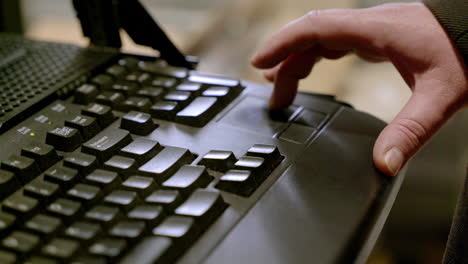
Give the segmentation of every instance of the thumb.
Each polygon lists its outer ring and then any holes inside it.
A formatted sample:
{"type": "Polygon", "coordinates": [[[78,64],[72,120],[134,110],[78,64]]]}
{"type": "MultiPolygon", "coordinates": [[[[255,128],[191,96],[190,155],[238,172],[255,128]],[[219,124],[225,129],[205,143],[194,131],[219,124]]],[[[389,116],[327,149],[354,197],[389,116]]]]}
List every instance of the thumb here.
{"type": "Polygon", "coordinates": [[[456,98],[447,94],[447,89],[440,89],[443,87],[435,87],[434,83],[431,87],[427,85],[423,88],[416,87],[412,96],[408,102],[396,117],[381,133],[376,141],[373,152],[374,162],[378,169],[388,175],[396,175],[399,171],[408,161],[437,131],[453,114],[456,109],[456,98]]]}

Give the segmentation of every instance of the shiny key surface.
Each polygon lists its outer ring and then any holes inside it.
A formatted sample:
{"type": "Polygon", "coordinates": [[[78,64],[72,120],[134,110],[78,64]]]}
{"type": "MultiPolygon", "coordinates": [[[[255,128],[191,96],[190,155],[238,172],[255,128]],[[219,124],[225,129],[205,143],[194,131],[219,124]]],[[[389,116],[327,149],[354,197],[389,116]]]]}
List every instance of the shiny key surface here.
{"type": "Polygon", "coordinates": [[[160,102],[156,102],[150,109],[150,112],[153,117],[158,119],[169,120],[169,121],[173,120],[177,112],[180,107],[178,102],[172,101],[158,101],[160,102]]]}
{"type": "Polygon", "coordinates": [[[108,260],[112,260],[118,257],[123,254],[127,246],[127,242],[123,239],[104,238],[99,240],[93,244],[89,247],[89,252],[94,255],[101,256],[107,258],[108,260]]]}
{"type": "Polygon", "coordinates": [[[77,148],[78,148],[81,143],[82,139],[80,134],[78,130],[74,128],[65,126],[61,127],[58,127],[48,132],[46,138],[46,144],[53,146],[58,150],[67,152],[71,152],[77,148]]]}
{"type": "Polygon", "coordinates": [[[65,231],[65,235],[73,239],[76,239],[85,242],[85,244],[89,244],[93,242],[101,233],[102,232],[101,227],[99,224],[88,222],[80,221],[74,223],[68,227],[65,231]]]}
{"type": "Polygon", "coordinates": [[[163,219],[165,215],[162,207],[158,205],[145,204],[137,206],[128,213],[128,218],[136,220],[140,220],[146,222],[148,227],[153,227],[159,223],[163,219]]]}
{"type": "Polygon", "coordinates": [[[157,236],[149,236],[151,237],[146,237],[133,249],[129,253],[122,261],[123,264],[132,264],[136,263],[143,264],[148,264],[157,263],[155,264],[169,263],[172,259],[168,254],[169,250],[173,244],[170,238],[157,236]]]}
{"type": "Polygon", "coordinates": [[[134,111],[130,111],[130,112],[126,114],[122,117],[121,122],[120,128],[130,131],[132,134],[141,135],[146,135],[152,132],[156,127],[150,114],[134,111]]]}
{"type": "Polygon", "coordinates": [[[146,226],[145,222],[141,221],[133,220],[128,220],[124,221],[121,221],[117,223],[110,229],[109,234],[114,237],[121,238],[129,240],[138,240],[142,235],[143,237],[146,226]]]}
{"type": "Polygon", "coordinates": [[[49,145],[37,142],[31,142],[21,149],[21,155],[27,157],[35,160],[36,163],[42,171],[48,168],[52,165],[60,160],[59,156],[53,147],[49,145]]]}
{"type": "Polygon", "coordinates": [[[77,152],[69,154],[64,158],[63,165],[67,167],[75,169],[82,175],[86,175],[88,174],[97,168],[98,164],[97,160],[95,156],[83,153],[77,152]]]}
{"type": "Polygon", "coordinates": [[[142,165],[147,161],[156,155],[157,153],[161,151],[163,147],[156,141],[142,138],[137,138],[131,143],[126,146],[120,150],[119,154],[133,159],[139,164],[142,165]]]}
{"type": "Polygon", "coordinates": [[[125,157],[118,155],[112,157],[103,164],[103,168],[107,170],[116,172],[125,177],[127,177],[135,173],[137,168],[137,164],[135,160],[130,158],[125,157]]]}
{"type": "Polygon", "coordinates": [[[39,209],[39,201],[36,199],[28,197],[18,193],[15,193],[4,200],[2,204],[2,210],[8,213],[10,213],[22,219],[27,219],[36,213],[39,209]]]}
{"type": "Polygon", "coordinates": [[[194,190],[198,188],[203,188],[207,186],[209,182],[214,178],[208,174],[204,166],[184,165],[172,176],[169,179],[162,183],[162,187],[168,189],[173,189],[178,190],[183,193],[190,193],[194,190]]]}
{"type": "Polygon", "coordinates": [[[9,236],[5,238],[1,241],[1,245],[6,249],[16,252],[20,257],[24,257],[25,255],[30,253],[39,246],[40,242],[40,238],[38,236],[25,232],[19,231],[15,231],[9,236]]]}
{"type": "MultiPolygon", "coordinates": [[[[29,181],[40,173],[40,169],[39,168],[33,159],[27,157],[16,155],[10,155],[9,158],[1,162],[1,169],[8,171],[13,172],[19,181],[25,183],[29,181]]],[[[3,173],[4,175],[7,173],[3,173]]]]}
{"type": "Polygon", "coordinates": [[[42,248],[41,253],[45,255],[61,261],[69,261],[78,253],[80,245],[76,241],[64,238],[55,238],[42,248]]]}
{"type": "Polygon", "coordinates": [[[29,232],[34,233],[46,239],[52,236],[53,236],[62,228],[63,224],[61,220],[59,218],[50,216],[43,214],[38,214],[31,219],[25,223],[25,227],[29,232]]]}
{"type": "Polygon", "coordinates": [[[226,208],[226,204],[224,203],[223,199],[218,191],[214,191],[202,189],[198,189],[181,205],[174,211],[178,215],[194,217],[198,220],[201,225],[204,226],[210,223],[226,208]]]}
{"type": "Polygon", "coordinates": [[[96,135],[101,129],[98,124],[97,120],[95,118],[81,115],[76,115],[76,116],[72,118],[65,121],[65,126],[71,127],[76,129],[79,131],[83,141],[85,141],[96,135]]]}
{"type": "Polygon", "coordinates": [[[23,193],[27,196],[38,199],[45,202],[49,202],[55,199],[59,194],[61,190],[60,191],[60,186],[57,184],[45,181],[39,177],[38,177],[24,186],[23,193]]]}
{"type": "Polygon", "coordinates": [[[115,117],[113,113],[112,114],[112,109],[108,106],[103,105],[95,103],[91,103],[82,109],[81,114],[87,116],[93,117],[96,118],[100,128],[105,128],[115,120],[115,117]]]}
{"type": "Polygon", "coordinates": [[[214,97],[198,97],[189,104],[189,105],[176,114],[175,121],[185,124],[198,127],[202,127],[207,123],[216,115],[219,110],[215,105],[218,99],[214,97]]]}
{"type": "Polygon", "coordinates": [[[179,191],[175,190],[167,190],[161,189],[155,191],[147,197],[146,196],[145,202],[153,204],[157,204],[163,206],[165,210],[169,211],[173,212],[172,211],[182,203],[183,199],[179,191]]]}
{"type": "Polygon", "coordinates": [[[205,166],[209,169],[215,170],[216,171],[225,172],[233,167],[237,160],[233,152],[229,151],[221,150],[211,150],[211,151],[204,155],[202,159],[199,163],[200,165],[204,165],[205,166]]]}
{"type": "Polygon", "coordinates": [[[151,192],[157,188],[158,186],[154,180],[154,179],[150,177],[139,176],[133,175],[135,176],[131,176],[122,183],[122,189],[135,192],[139,194],[140,197],[145,197],[151,192]]]}
{"type": "Polygon", "coordinates": [[[120,149],[130,143],[132,140],[129,132],[125,130],[119,129],[109,129],[105,130],[83,144],[82,148],[82,152],[90,154],[96,156],[100,161],[104,161],[108,159],[120,149]]]}
{"type": "Polygon", "coordinates": [[[237,194],[246,197],[250,196],[255,190],[261,182],[257,182],[251,172],[247,170],[229,170],[222,176],[216,186],[216,188],[222,190],[237,194]]]}

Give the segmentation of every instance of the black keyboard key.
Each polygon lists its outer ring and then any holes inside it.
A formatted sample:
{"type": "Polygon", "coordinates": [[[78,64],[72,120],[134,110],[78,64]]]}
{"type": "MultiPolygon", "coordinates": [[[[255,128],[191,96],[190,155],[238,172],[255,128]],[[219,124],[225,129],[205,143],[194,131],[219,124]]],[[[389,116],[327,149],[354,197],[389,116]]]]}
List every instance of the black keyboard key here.
{"type": "Polygon", "coordinates": [[[169,77],[157,76],[151,81],[151,85],[154,86],[159,87],[170,88],[176,85],[177,83],[177,79],[169,77]]]}
{"type": "Polygon", "coordinates": [[[83,144],[82,148],[82,152],[94,155],[101,161],[105,161],[115,154],[123,147],[129,144],[132,140],[129,132],[125,130],[117,129],[107,129],[97,135],[83,144]]]}
{"type": "Polygon", "coordinates": [[[188,75],[188,69],[180,67],[171,66],[169,65],[165,66],[161,66],[159,63],[147,62],[140,62],[138,65],[141,70],[152,73],[154,74],[167,76],[182,79],[187,77],[188,75]]]}
{"type": "Polygon", "coordinates": [[[136,172],[138,166],[137,165],[136,161],[133,159],[117,155],[111,158],[107,161],[105,162],[103,168],[107,170],[116,172],[125,177],[125,178],[136,172]]]}
{"type": "Polygon", "coordinates": [[[146,86],[139,90],[138,89],[137,95],[141,97],[145,97],[149,99],[154,103],[162,98],[165,93],[166,92],[164,88],[160,87],[156,87],[146,86]]]}
{"type": "Polygon", "coordinates": [[[60,231],[63,226],[62,221],[58,218],[42,214],[38,214],[28,221],[26,222],[25,227],[29,232],[34,233],[40,236],[44,239],[47,240],[53,236],[60,231]]]}
{"type": "Polygon", "coordinates": [[[123,67],[125,66],[117,65],[113,65],[106,69],[106,73],[111,75],[117,78],[118,78],[122,77],[127,71],[127,68],[123,67]]]}
{"type": "Polygon", "coordinates": [[[284,158],[280,153],[279,149],[275,146],[272,145],[256,144],[249,149],[246,155],[247,156],[260,157],[264,159],[267,164],[267,166],[271,169],[277,166],[282,160],[284,158]]]}
{"type": "Polygon", "coordinates": [[[124,221],[120,221],[109,230],[109,235],[117,238],[121,238],[133,241],[140,239],[143,234],[144,236],[144,233],[146,226],[145,222],[141,221],[130,221],[126,220],[124,221]]]}
{"type": "Polygon", "coordinates": [[[139,164],[141,165],[143,164],[153,157],[162,150],[162,146],[156,141],[151,140],[142,138],[137,138],[131,143],[125,147],[121,149],[119,154],[133,159],[139,164]]]}
{"type": "Polygon", "coordinates": [[[172,174],[183,165],[191,163],[195,158],[193,154],[187,149],[180,148],[174,147],[166,147],[149,161],[139,168],[138,173],[144,176],[152,177],[159,183],[164,181],[172,174]]]}
{"type": "Polygon", "coordinates": [[[1,168],[8,171],[13,172],[19,181],[24,184],[24,183],[28,182],[35,177],[41,172],[39,168],[33,159],[27,157],[16,155],[11,155],[9,158],[1,163],[1,168]]]}
{"type": "Polygon", "coordinates": [[[218,183],[216,184],[216,188],[224,191],[234,193],[245,197],[249,197],[255,190],[259,184],[252,175],[251,171],[243,170],[230,170],[220,178],[218,183]]]}
{"type": "Polygon", "coordinates": [[[74,256],[79,252],[80,248],[80,244],[76,241],[68,239],[60,238],[55,238],[50,242],[42,248],[41,253],[49,257],[59,260],[59,261],[69,263],[74,256]]]}
{"type": "Polygon", "coordinates": [[[206,75],[199,73],[192,72],[188,78],[188,81],[205,84],[205,85],[216,86],[237,87],[241,86],[241,84],[239,80],[232,79],[223,77],[212,76],[206,75]]]}
{"type": "Polygon", "coordinates": [[[46,144],[53,146],[58,150],[68,152],[72,152],[81,145],[82,139],[80,134],[78,130],[74,128],[64,126],[62,127],[58,127],[52,130],[47,132],[46,140],[46,144]]]}
{"type": "Polygon", "coordinates": [[[92,78],[91,82],[99,86],[100,88],[105,89],[109,87],[113,84],[114,80],[114,78],[110,75],[104,74],[100,74],[92,78]]]}
{"type": "Polygon", "coordinates": [[[201,127],[208,123],[219,111],[220,109],[216,107],[217,98],[211,97],[198,97],[186,107],[176,114],[175,121],[181,123],[197,127],[201,127]]]}
{"type": "Polygon", "coordinates": [[[88,207],[93,205],[100,199],[101,199],[102,194],[99,187],[93,186],[86,184],[78,183],[80,184],[77,184],[69,190],[67,192],[68,197],[73,200],[76,200],[81,202],[86,206],[88,207]]]}
{"type": "Polygon", "coordinates": [[[204,188],[212,181],[213,177],[208,174],[204,166],[183,165],[173,176],[161,184],[163,188],[179,190],[182,193],[189,194],[194,190],[198,188],[204,188]]]}
{"type": "Polygon", "coordinates": [[[61,166],[62,165],[56,165],[45,172],[44,176],[44,180],[54,183],[58,184],[61,188],[66,190],[70,188],[75,185],[75,184],[79,179],[78,172],[77,170],[61,166]]]}
{"type": "Polygon", "coordinates": [[[120,128],[130,131],[132,134],[141,135],[147,135],[153,131],[156,127],[150,114],[134,111],[130,111],[130,112],[126,114],[122,117],[121,122],[120,128]]]}
{"type": "Polygon", "coordinates": [[[38,236],[28,233],[20,231],[16,231],[7,237],[3,239],[1,243],[3,248],[16,252],[19,256],[23,258],[34,251],[40,244],[40,240],[38,236]]]}
{"type": "Polygon", "coordinates": [[[78,88],[77,89],[74,94],[74,101],[72,102],[79,104],[86,105],[90,103],[95,100],[95,99],[100,92],[96,85],[90,84],[84,84],[78,88]]]}
{"type": "Polygon", "coordinates": [[[237,160],[233,152],[229,151],[217,150],[211,150],[211,151],[204,155],[202,159],[198,164],[206,166],[209,169],[221,172],[225,172],[232,168],[237,160]]]}
{"type": "Polygon", "coordinates": [[[117,206],[121,209],[127,212],[133,208],[139,201],[139,199],[137,193],[135,192],[120,190],[115,190],[109,194],[104,198],[104,202],[108,204],[113,206],[117,206]]]}
{"type": "Polygon", "coordinates": [[[139,194],[140,197],[145,197],[150,194],[153,190],[157,188],[157,185],[153,178],[140,176],[132,176],[125,180],[122,184],[122,189],[135,192],[139,194]]]}
{"type": "Polygon", "coordinates": [[[124,80],[130,82],[135,82],[141,84],[148,84],[152,81],[151,79],[151,75],[147,73],[139,71],[134,71],[127,74],[123,77],[124,80]]]}
{"type": "Polygon", "coordinates": [[[106,228],[108,228],[113,225],[122,217],[119,211],[119,208],[115,207],[102,205],[99,205],[94,207],[85,214],[85,219],[102,225],[106,228]]]}
{"type": "Polygon", "coordinates": [[[133,95],[138,91],[139,87],[139,85],[134,82],[116,82],[118,83],[114,83],[111,87],[112,91],[117,92],[122,94],[126,97],[133,95]]]}
{"type": "Polygon", "coordinates": [[[187,246],[196,239],[200,229],[197,230],[194,219],[190,217],[180,216],[168,216],[161,224],[154,228],[152,232],[154,235],[168,237],[173,239],[179,244],[180,250],[187,246]]]}
{"type": "Polygon", "coordinates": [[[120,59],[119,58],[118,64],[121,66],[125,67],[127,69],[132,69],[137,67],[139,62],[139,60],[134,57],[125,57],[120,59]]]}
{"type": "Polygon", "coordinates": [[[125,101],[125,97],[122,93],[111,91],[104,91],[96,97],[96,102],[100,104],[109,106],[113,108],[125,101]]]}
{"type": "Polygon", "coordinates": [[[222,197],[218,191],[213,191],[201,189],[198,189],[181,205],[175,210],[176,215],[188,216],[196,218],[202,229],[203,230],[223,212],[226,206],[222,197]]]}
{"type": "Polygon", "coordinates": [[[144,221],[146,222],[148,227],[153,227],[160,223],[163,218],[165,215],[163,212],[163,208],[158,205],[144,204],[138,206],[131,210],[128,214],[128,218],[130,219],[144,221]]]}
{"type": "Polygon", "coordinates": [[[60,192],[60,189],[58,184],[53,183],[45,181],[39,177],[25,185],[23,191],[24,195],[32,197],[42,201],[45,203],[47,203],[53,200],[55,200],[60,192]]]}
{"type": "Polygon", "coordinates": [[[119,239],[105,238],[99,240],[92,245],[90,246],[89,251],[91,254],[104,257],[111,261],[114,260],[120,256],[124,253],[127,247],[127,242],[123,239],[119,239]]]}
{"type": "Polygon", "coordinates": [[[155,204],[163,206],[166,211],[172,212],[176,208],[183,202],[183,198],[179,192],[175,190],[167,190],[161,189],[155,191],[145,199],[145,202],[153,204],[155,204]]]}
{"type": "Polygon", "coordinates": [[[12,214],[5,212],[1,212],[0,210],[0,237],[4,237],[12,231],[15,225],[16,221],[16,216],[12,214]]]}
{"type": "Polygon", "coordinates": [[[187,105],[192,99],[192,95],[190,92],[180,91],[173,91],[168,93],[164,96],[164,100],[169,101],[174,101],[178,102],[179,105],[187,105]]]}
{"type": "Polygon", "coordinates": [[[159,119],[168,120],[170,121],[174,119],[176,114],[179,109],[180,108],[178,103],[173,101],[161,101],[156,103],[151,107],[150,112],[153,117],[159,119]]]}
{"type": "Polygon", "coordinates": [[[235,163],[234,168],[236,170],[247,170],[251,171],[253,175],[256,179],[260,183],[265,177],[269,175],[269,172],[264,159],[265,158],[248,156],[243,156],[235,163]]]}
{"type": "Polygon", "coordinates": [[[81,114],[84,115],[96,118],[100,128],[104,128],[111,124],[116,118],[115,117],[113,113],[111,108],[108,106],[103,105],[94,103],[88,105],[81,110],[81,114]]]}
{"type": "Polygon", "coordinates": [[[102,235],[102,232],[101,227],[99,224],[95,223],[84,222],[80,221],[81,222],[76,222],[71,225],[65,230],[64,234],[68,237],[78,240],[82,242],[86,245],[88,245],[94,242],[98,237],[102,235]]]}
{"type": "Polygon", "coordinates": [[[202,94],[203,96],[210,97],[214,97],[218,98],[218,102],[221,102],[222,104],[226,104],[233,100],[234,98],[238,96],[241,91],[240,89],[236,88],[232,88],[224,86],[214,86],[207,88],[202,94]]]}
{"type": "Polygon", "coordinates": [[[149,110],[151,107],[152,103],[150,99],[143,97],[131,96],[133,97],[130,97],[118,106],[118,109],[122,111],[127,112],[134,110],[135,111],[145,112],[149,112],[149,110]]]}
{"type": "Polygon", "coordinates": [[[41,143],[36,142],[32,142],[23,147],[21,151],[21,155],[27,157],[34,159],[40,170],[43,171],[50,167],[52,165],[60,160],[59,156],[55,150],[52,146],[41,143]]]}
{"type": "Polygon", "coordinates": [[[2,210],[9,213],[13,214],[18,217],[24,220],[28,219],[35,214],[36,214],[39,209],[39,201],[33,198],[28,197],[23,195],[19,193],[15,193],[4,200],[2,204],[2,210]]]}
{"type": "Polygon", "coordinates": [[[96,157],[88,154],[77,152],[69,154],[64,158],[63,165],[70,168],[76,169],[82,175],[86,175],[88,174],[97,168],[98,164],[96,157]]]}
{"type": "Polygon", "coordinates": [[[0,169],[0,199],[2,199],[8,196],[14,192],[20,187],[20,183],[19,181],[12,172],[7,171],[0,169]]]}
{"type": "Polygon", "coordinates": [[[139,243],[122,259],[121,264],[132,264],[136,263],[141,264],[156,264],[171,263],[174,258],[171,258],[170,249],[172,248],[173,244],[171,239],[166,237],[153,236],[149,237],[146,237],[139,243]]]}
{"type": "Polygon", "coordinates": [[[119,186],[121,182],[119,175],[115,172],[98,169],[97,169],[85,177],[85,183],[86,183],[97,186],[101,189],[103,193],[107,193],[119,186]]]}
{"type": "Polygon", "coordinates": [[[77,129],[79,131],[83,141],[85,141],[96,135],[101,130],[96,119],[92,117],[80,115],[78,115],[73,118],[69,119],[65,121],[65,126],[77,129]]]}
{"type": "Polygon", "coordinates": [[[74,220],[81,214],[83,209],[80,203],[75,201],[70,200],[61,198],[59,198],[52,203],[46,208],[47,212],[62,219],[65,223],[66,224],[68,224],[74,220]]]}
{"type": "Polygon", "coordinates": [[[202,92],[202,85],[199,83],[184,82],[176,86],[175,90],[177,91],[186,92],[190,92],[192,95],[197,96],[202,92]]]}
{"type": "Polygon", "coordinates": [[[13,264],[17,263],[18,260],[16,255],[14,253],[3,250],[0,250],[0,260],[2,264],[13,264]]]}

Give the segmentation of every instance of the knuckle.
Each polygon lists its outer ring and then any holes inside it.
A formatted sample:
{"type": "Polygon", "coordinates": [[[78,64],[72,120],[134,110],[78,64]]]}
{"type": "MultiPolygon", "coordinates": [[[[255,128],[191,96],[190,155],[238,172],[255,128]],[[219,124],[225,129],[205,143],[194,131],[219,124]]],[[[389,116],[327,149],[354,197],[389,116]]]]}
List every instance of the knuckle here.
{"type": "Polygon", "coordinates": [[[406,138],[405,143],[409,149],[414,149],[420,146],[422,146],[429,136],[428,129],[424,127],[421,123],[413,119],[406,118],[397,120],[395,126],[398,131],[398,133],[402,135],[406,138]]]}

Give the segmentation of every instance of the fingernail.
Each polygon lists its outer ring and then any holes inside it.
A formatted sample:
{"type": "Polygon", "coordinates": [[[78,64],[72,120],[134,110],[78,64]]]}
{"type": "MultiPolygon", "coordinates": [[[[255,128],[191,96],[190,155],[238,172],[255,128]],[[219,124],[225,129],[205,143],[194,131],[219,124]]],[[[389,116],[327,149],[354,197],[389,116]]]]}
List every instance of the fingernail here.
{"type": "Polygon", "coordinates": [[[404,161],[404,156],[402,152],[397,148],[393,146],[385,155],[385,162],[388,169],[392,174],[392,175],[396,175],[399,171],[401,168],[404,161]]]}

